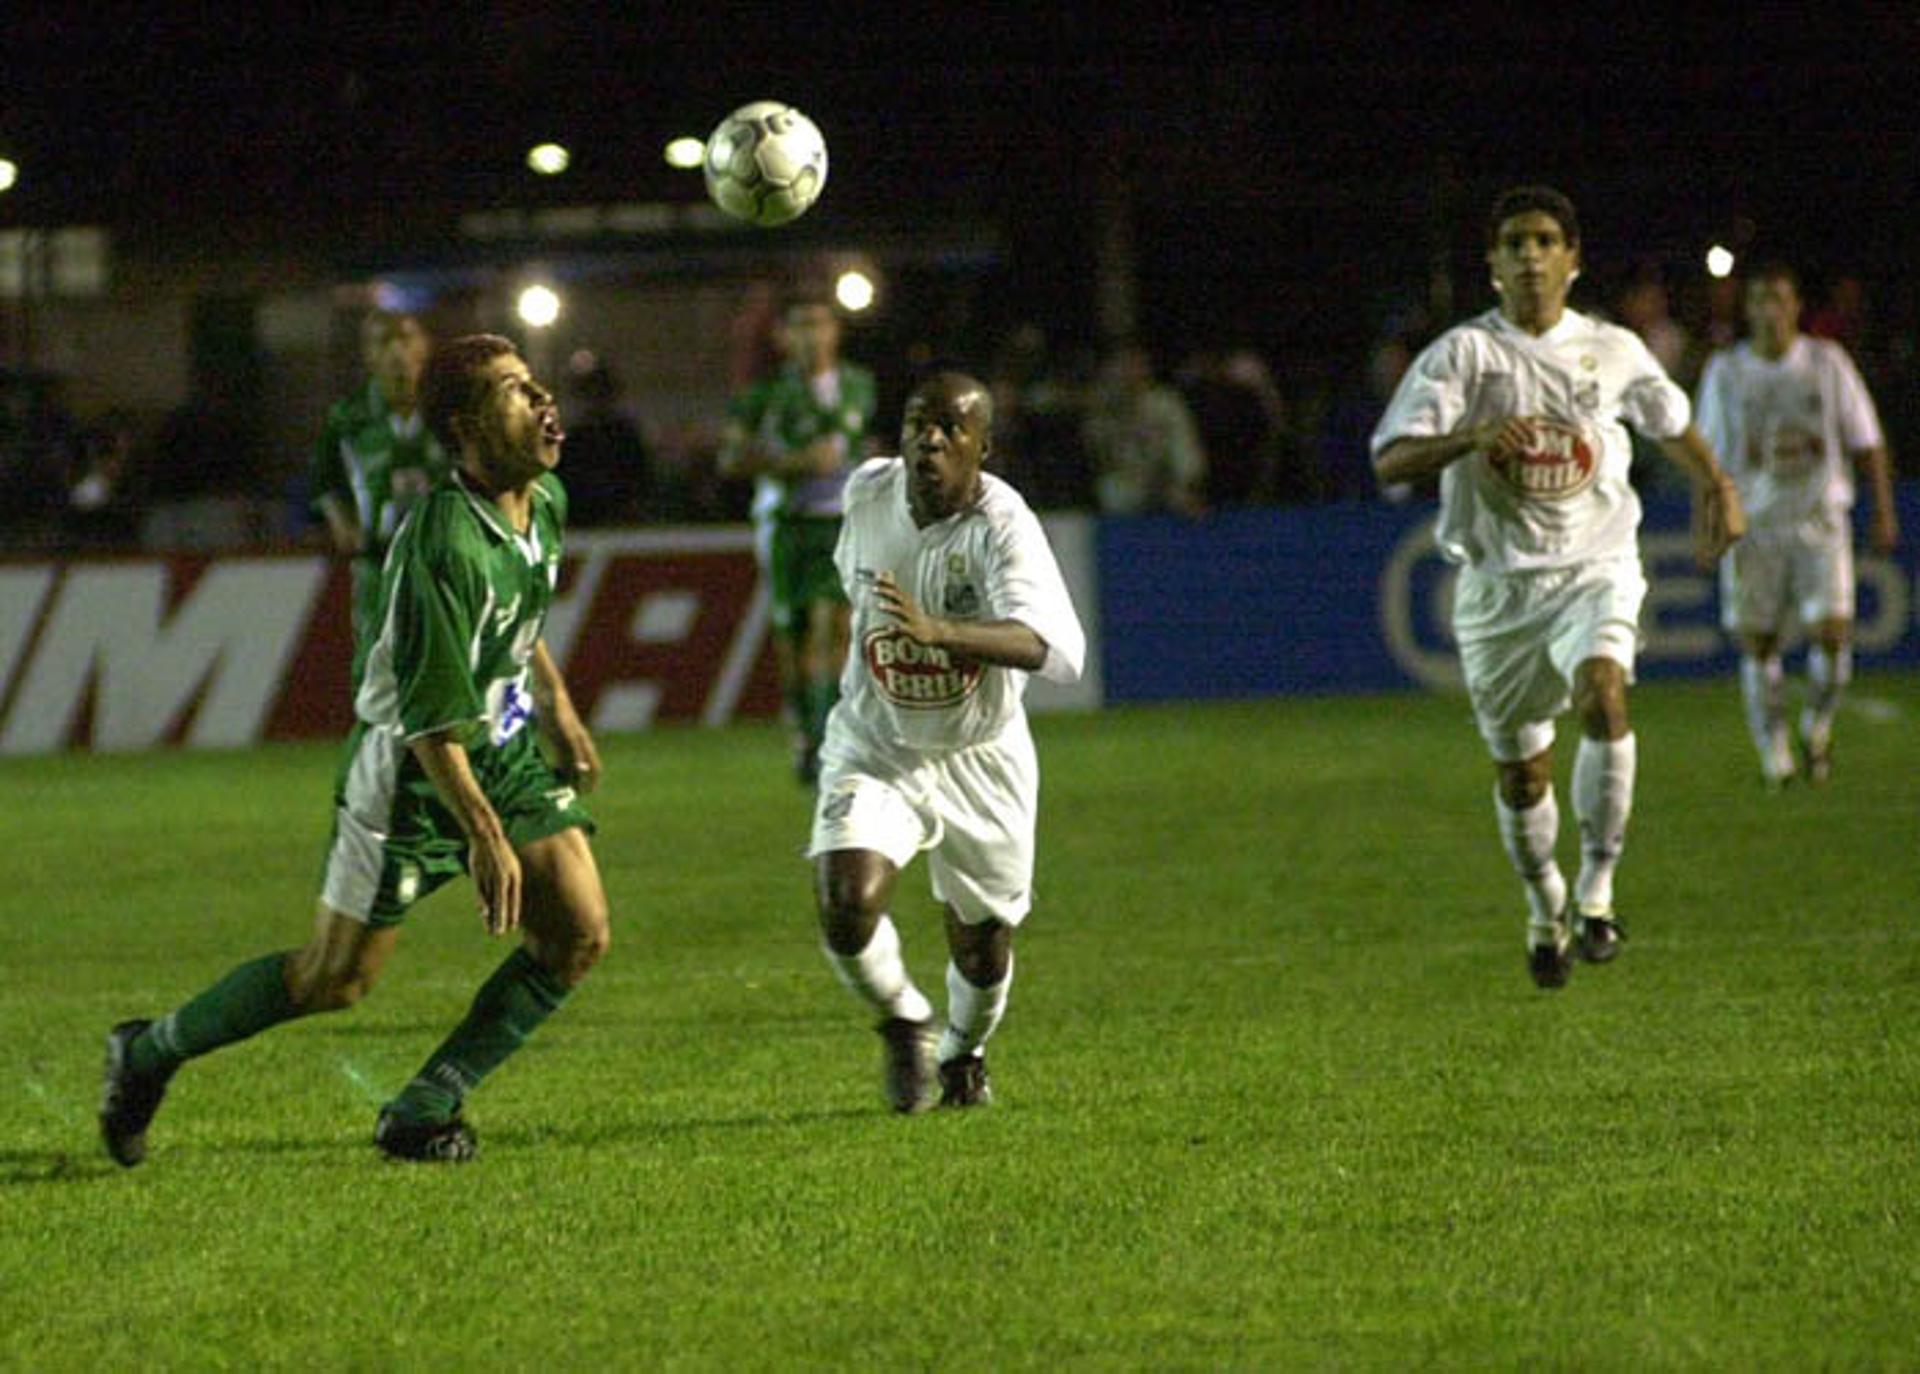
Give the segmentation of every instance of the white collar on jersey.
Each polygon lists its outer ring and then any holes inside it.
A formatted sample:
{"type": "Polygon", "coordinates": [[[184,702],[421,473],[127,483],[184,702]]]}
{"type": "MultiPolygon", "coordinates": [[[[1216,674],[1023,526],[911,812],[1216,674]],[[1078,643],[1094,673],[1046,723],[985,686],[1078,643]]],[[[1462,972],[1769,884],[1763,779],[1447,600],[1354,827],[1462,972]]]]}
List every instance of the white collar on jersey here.
{"type": "Polygon", "coordinates": [[[1496,306],[1490,313],[1498,330],[1517,340],[1540,344],[1556,343],[1587,326],[1588,322],[1585,316],[1569,307],[1563,307],[1560,318],[1544,333],[1535,335],[1522,328],[1508,317],[1496,306]]]}
{"type": "MultiPolygon", "coordinates": [[[[537,523],[530,521],[527,532],[524,536],[511,529],[494,504],[472,488],[463,471],[454,467],[451,475],[455,484],[459,487],[469,504],[487,526],[502,538],[515,544],[529,564],[537,564],[543,559],[537,523]]],[[[542,501],[551,499],[546,491],[536,480],[532,488],[535,499],[542,501]]]]}

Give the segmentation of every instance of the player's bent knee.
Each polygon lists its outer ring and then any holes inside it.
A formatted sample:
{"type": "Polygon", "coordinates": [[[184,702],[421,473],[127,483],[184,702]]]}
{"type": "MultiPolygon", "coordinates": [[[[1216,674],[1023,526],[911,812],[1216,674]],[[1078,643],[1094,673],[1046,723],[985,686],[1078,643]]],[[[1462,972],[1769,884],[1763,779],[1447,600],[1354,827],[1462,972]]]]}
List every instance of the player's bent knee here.
{"type": "Polygon", "coordinates": [[[1583,665],[1576,677],[1573,695],[1573,705],[1585,735],[1594,739],[1619,739],[1629,731],[1625,671],[1609,660],[1596,660],[1583,665]]]}
{"type": "Polygon", "coordinates": [[[872,925],[884,913],[891,894],[890,874],[879,857],[853,851],[825,855],[820,861],[816,885],[816,899],[822,923],[832,925],[872,925]]]}
{"type": "Polygon", "coordinates": [[[1550,759],[1543,755],[1535,759],[1498,765],[1498,789],[1503,802],[1511,811],[1527,810],[1539,804],[1546,795],[1551,783],[1550,759]]]}

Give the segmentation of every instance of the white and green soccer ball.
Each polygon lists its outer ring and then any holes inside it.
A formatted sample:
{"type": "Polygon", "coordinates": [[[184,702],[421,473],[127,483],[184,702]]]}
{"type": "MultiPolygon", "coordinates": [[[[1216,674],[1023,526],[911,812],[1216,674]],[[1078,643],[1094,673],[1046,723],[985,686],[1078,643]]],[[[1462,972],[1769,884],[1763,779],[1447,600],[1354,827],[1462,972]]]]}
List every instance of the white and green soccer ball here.
{"type": "Polygon", "coordinates": [[[818,127],[800,111],[777,101],[757,101],[736,109],[719,124],[707,140],[703,168],[710,199],[728,214],[762,227],[773,227],[795,220],[817,200],[827,179],[828,157],[824,139],[818,127]]]}

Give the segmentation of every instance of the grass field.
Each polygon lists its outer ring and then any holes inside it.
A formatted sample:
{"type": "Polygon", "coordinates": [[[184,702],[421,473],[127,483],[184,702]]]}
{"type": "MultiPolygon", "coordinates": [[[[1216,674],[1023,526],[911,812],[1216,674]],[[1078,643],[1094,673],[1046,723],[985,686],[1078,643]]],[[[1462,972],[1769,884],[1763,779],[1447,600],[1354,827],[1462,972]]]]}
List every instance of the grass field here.
{"type": "MultiPolygon", "coordinates": [[[[1621,959],[1546,995],[1524,973],[1521,898],[1492,830],[1490,773],[1459,701],[1414,697],[1132,710],[1038,724],[1044,772],[1040,889],[1007,1022],[991,1047],[999,1100],[989,1111],[897,1119],[880,1108],[877,1041],[818,955],[802,861],[806,809],[770,728],[611,739],[599,848],[617,915],[614,953],[561,1014],[474,1099],[484,1157],[461,1170],[383,1165],[368,1144],[374,1109],[437,1041],[502,951],[481,934],[464,885],[421,907],[381,988],[358,1010],[276,1031],[184,1070],[134,1172],[107,1163],[92,1132],[100,1038],[114,1019],[163,1011],[249,955],[303,938],[326,815],[331,748],[0,764],[6,951],[0,966],[5,1135],[0,1140],[0,1365],[15,1368],[666,1368],[1909,1367],[1920,1365],[1920,731],[1920,679],[1868,675],[1842,723],[1837,781],[1823,792],[1760,793],[1730,683],[1639,689],[1642,783],[1619,895],[1631,939],[1621,959]]],[[[915,973],[936,994],[943,956],[920,868],[898,913],[915,973]]]]}

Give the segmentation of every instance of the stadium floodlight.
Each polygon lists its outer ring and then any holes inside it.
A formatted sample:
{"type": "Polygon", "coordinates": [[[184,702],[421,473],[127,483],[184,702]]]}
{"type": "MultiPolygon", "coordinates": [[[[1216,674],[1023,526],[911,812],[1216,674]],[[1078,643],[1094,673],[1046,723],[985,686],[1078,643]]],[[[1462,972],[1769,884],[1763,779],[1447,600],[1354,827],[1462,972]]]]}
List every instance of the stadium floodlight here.
{"type": "Polygon", "coordinates": [[[542,284],[532,284],[521,290],[516,302],[516,312],[520,320],[531,328],[544,329],[554,324],[562,308],[561,298],[552,288],[542,284]]]}
{"type": "Polygon", "coordinates": [[[1731,275],[1735,265],[1735,254],[1723,245],[1716,243],[1709,248],[1706,255],[1706,267],[1710,276],[1716,279],[1722,279],[1731,275]]]}
{"type": "Polygon", "coordinates": [[[843,308],[852,313],[859,313],[868,309],[875,299],[876,289],[874,281],[865,273],[857,269],[849,269],[839,273],[834,286],[835,298],[843,308]]]}
{"type": "Polygon", "coordinates": [[[570,153],[564,146],[553,142],[545,142],[531,148],[525,157],[529,168],[539,175],[554,176],[566,171],[570,163],[570,153]]]}
{"type": "Polygon", "coordinates": [[[673,139],[665,146],[664,157],[668,165],[681,170],[697,169],[701,167],[705,157],[705,144],[700,138],[689,136],[682,136],[673,139]]]}
{"type": "Polygon", "coordinates": [[[19,172],[18,165],[9,159],[0,158],[0,193],[9,190],[17,183],[19,172]]]}

